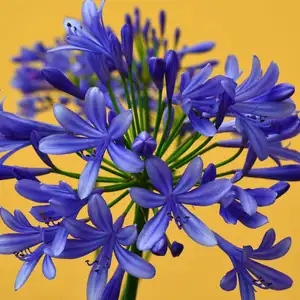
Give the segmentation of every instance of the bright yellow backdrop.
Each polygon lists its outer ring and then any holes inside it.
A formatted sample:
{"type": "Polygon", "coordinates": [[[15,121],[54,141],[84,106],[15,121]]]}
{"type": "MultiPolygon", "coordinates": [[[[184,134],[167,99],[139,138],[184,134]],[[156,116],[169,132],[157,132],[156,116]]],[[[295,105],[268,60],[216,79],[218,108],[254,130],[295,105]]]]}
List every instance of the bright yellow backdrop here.
{"type": "MultiPolygon", "coordinates": [[[[179,25],[182,29],[184,42],[191,44],[204,40],[215,40],[218,48],[204,58],[219,58],[223,64],[227,54],[237,54],[243,69],[248,73],[253,53],[259,55],[265,68],[272,59],[279,64],[281,72],[280,81],[293,83],[296,87],[300,86],[300,44],[299,37],[300,23],[299,12],[300,6],[298,0],[253,0],[249,1],[233,0],[160,0],[107,0],[104,17],[106,24],[112,25],[116,31],[122,25],[124,13],[131,12],[137,3],[141,8],[143,15],[156,20],[159,9],[164,8],[168,13],[168,24],[169,34],[173,34],[172,29],[179,25]]],[[[232,267],[226,256],[216,248],[211,249],[202,247],[192,242],[172,226],[170,232],[170,237],[185,243],[184,254],[179,258],[174,259],[169,255],[163,258],[155,257],[150,261],[156,266],[157,276],[153,280],[143,281],[140,288],[138,300],[173,300],[178,299],[197,300],[240,299],[238,291],[228,293],[219,289],[219,280],[232,267]]],[[[1,35],[0,66],[0,96],[7,96],[6,109],[15,112],[15,103],[21,96],[9,86],[14,67],[10,61],[10,57],[17,53],[21,45],[29,46],[39,39],[51,45],[54,37],[63,34],[62,20],[66,16],[79,17],[81,9],[82,0],[50,0],[46,1],[28,0],[0,0],[0,31],[1,35]]],[[[247,244],[258,245],[265,231],[269,228],[275,228],[279,239],[291,235],[293,239],[292,251],[284,258],[271,264],[291,276],[295,282],[293,288],[284,292],[259,291],[257,298],[263,300],[300,300],[300,233],[299,202],[300,184],[294,183],[288,195],[280,199],[274,206],[261,210],[269,216],[270,223],[263,228],[254,231],[243,227],[226,225],[217,214],[217,207],[197,209],[197,214],[213,229],[239,245],[247,244]]],[[[0,256],[0,299],[17,299],[21,300],[52,299],[78,300],[85,299],[86,280],[89,269],[82,259],[74,261],[57,261],[57,278],[53,281],[46,280],[41,274],[41,266],[39,265],[27,284],[19,292],[14,292],[13,283],[21,263],[12,256],[0,256]]],[[[26,210],[30,209],[30,203],[16,194],[13,181],[0,182],[0,205],[8,209],[20,208],[26,210]]],[[[9,161],[13,164],[40,166],[40,162],[29,150],[25,150],[9,161]]],[[[81,170],[83,165],[73,157],[65,159],[55,158],[56,163],[77,171],[81,170]]],[[[207,166],[210,160],[218,162],[229,156],[231,152],[214,152],[204,157],[207,166]]],[[[245,186],[259,187],[266,182],[262,180],[244,180],[245,186]]],[[[56,183],[59,177],[47,176],[42,179],[49,183],[56,183]]],[[[293,142],[292,147],[299,150],[300,138],[293,142]]],[[[52,120],[50,115],[43,115],[44,120],[52,120]]],[[[299,97],[296,92],[294,99],[299,103],[299,97]]],[[[5,226],[0,225],[2,234],[5,226]]],[[[239,159],[239,166],[244,159],[239,159]]]]}

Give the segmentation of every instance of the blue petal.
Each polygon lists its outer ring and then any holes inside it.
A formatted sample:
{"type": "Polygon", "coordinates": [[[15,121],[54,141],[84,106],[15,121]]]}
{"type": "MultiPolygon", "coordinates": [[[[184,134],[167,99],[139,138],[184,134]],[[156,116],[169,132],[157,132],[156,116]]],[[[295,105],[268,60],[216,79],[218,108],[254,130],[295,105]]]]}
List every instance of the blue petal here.
{"type": "Polygon", "coordinates": [[[267,249],[262,249],[258,251],[258,250],[251,253],[250,257],[255,259],[264,260],[273,260],[285,256],[290,249],[291,245],[291,238],[286,238],[284,239],[275,245],[267,249]]]}
{"type": "Polygon", "coordinates": [[[256,277],[260,277],[260,276],[267,282],[271,284],[269,288],[273,290],[282,290],[287,289],[291,287],[293,283],[292,279],[288,276],[274,269],[258,263],[251,260],[247,260],[247,267],[256,277]]]}
{"type": "Polygon", "coordinates": [[[22,196],[33,201],[40,203],[46,203],[50,200],[51,196],[42,192],[41,187],[41,183],[37,181],[25,179],[21,179],[23,180],[19,180],[15,185],[15,188],[18,193],[22,196]]]}
{"type": "Polygon", "coordinates": [[[142,188],[132,188],[128,191],[130,191],[130,195],[133,201],[137,203],[139,205],[145,208],[154,208],[158,207],[163,206],[166,200],[166,197],[162,195],[158,194],[142,188]]]}
{"type": "Polygon", "coordinates": [[[108,151],[111,158],[118,168],[122,170],[123,171],[131,173],[138,173],[143,171],[144,167],[144,162],[140,159],[138,155],[131,151],[119,145],[112,142],[111,142],[108,147],[108,151]]]}
{"type": "MultiPolygon", "coordinates": [[[[242,174],[239,175],[243,176],[249,172],[251,170],[257,159],[257,155],[254,151],[251,145],[248,150],[248,152],[246,158],[245,163],[243,167],[242,174]]],[[[236,176],[239,176],[237,173],[236,176]]],[[[239,181],[241,179],[240,177],[239,181]]]]}
{"type": "Polygon", "coordinates": [[[184,97],[193,92],[197,90],[197,88],[205,82],[210,76],[213,70],[212,66],[209,64],[207,64],[204,68],[199,71],[196,75],[194,75],[190,82],[184,87],[184,91],[182,92],[182,96],[184,97]]]}
{"type": "Polygon", "coordinates": [[[105,133],[107,132],[106,123],[106,101],[103,94],[98,87],[94,87],[90,88],[86,94],[84,106],[84,110],[87,117],[90,121],[100,132],[105,133]]]}
{"type": "Polygon", "coordinates": [[[35,228],[31,226],[27,219],[24,216],[25,220],[24,221],[17,218],[16,215],[17,211],[15,211],[15,216],[14,216],[8,211],[3,208],[0,208],[0,215],[2,220],[7,227],[14,231],[22,233],[27,232],[35,233],[36,232],[35,228]]]}
{"type": "MultiPolygon", "coordinates": [[[[99,242],[96,238],[96,240],[79,240],[71,239],[73,240],[68,239],[64,251],[60,254],[58,258],[70,259],[74,259],[85,256],[86,255],[92,252],[93,252],[99,248],[99,242]]],[[[53,254],[51,252],[51,250],[49,254],[53,254]]]]}
{"type": "Polygon", "coordinates": [[[174,190],[173,193],[179,194],[184,193],[190,190],[200,179],[202,174],[203,162],[201,158],[199,157],[195,157],[189,164],[181,177],[174,190]]]}
{"type": "Polygon", "coordinates": [[[93,127],[84,120],[77,114],[72,111],[63,105],[57,103],[54,107],[53,111],[55,116],[57,120],[65,129],[67,131],[74,134],[77,134],[90,137],[101,137],[102,135],[97,129],[93,127]]]}
{"type": "Polygon", "coordinates": [[[236,56],[232,55],[229,55],[227,58],[225,66],[225,70],[226,76],[234,80],[235,81],[241,76],[241,72],[239,68],[238,60],[237,60],[236,56]]]}
{"type": "Polygon", "coordinates": [[[135,277],[149,279],[149,278],[153,278],[155,275],[155,268],[149,263],[137,255],[123,248],[117,243],[114,250],[115,250],[115,254],[121,268],[123,269],[131,275],[135,277]]]}
{"type": "Polygon", "coordinates": [[[21,288],[26,282],[37,264],[39,260],[39,258],[29,262],[25,262],[22,266],[18,274],[16,279],[14,288],[17,290],[21,288]]]}
{"type": "Polygon", "coordinates": [[[85,222],[76,220],[70,218],[66,218],[63,222],[63,225],[69,233],[69,234],[75,238],[81,239],[84,240],[98,240],[99,246],[100,247],[104,242],[107,236],[107,233],[99,230],[86,224],[85,222]]]}
{"type": "Polygon", "coordinates": [[[40,233],[39,232],[35,233],[13,234],[15,233],[0,235],[0,254],[11,254],[22,251],[29,248],[34,246],[42,242],[42,238],[40,233]]]}
{"type": "Polygon", "coordinates": [[[215,165],[211,163],[211,164],[208,165],[203,174],[203,175],[202,179],[201,184],[205,184],[209,182],[214,181],[216,178],[216,169],[215,165]]]}
{"type": "Polygon", "coordinates": [[[255,300],[255,291],[252,284],[249,280],[249,279],[239,273],[238,274],[239,283],[241,298],[243,300],[255,300]]]}
{"type": "Polygon", "coordinates": [[[107,282],[108,273],[108,269],[106,268],[101,268],[96,273],[96,271],[93,266],[90,272],[88,280],[87,289],[87,300],[97,300],[101,299],[103,293],[107,282]]]}
{"type": "Polygon", "coordinates": [[[132,118],[133,118],[131,110],[125,110],[123,111],[113,119],[111,123],[108,131],[110,136],[112,140],[115,140],[119,138],[124,136],[124,135],[128,130],[132,122],[132,118]]]}
{"type": "Polygon", "coordinates": [[[146,223],[138,237],[137,242],[137,248],[142,251],[146,251],[149,250],[162,238],[166,231],[168,227],[169,223],[170,220],[168,214],[167,216],[168,210],[168,209],[167,205],[164,205],[161,210],[157,213],[146,223]]]}
{"type": "Polygon", "coordinates": [[[173,188],[173,178],[172,173],[167,164],[159,158],[155,156],[152,156],[146,160],[146,166],[147,172],[151,182],[158,191],[160,191],[163,195],[167,196],[172,192],[173,188]]]}
{"type": "Polygon", "coordinates": [[[117,234],[117,238],[118,242],[124,246],[128,246],[133,244],[134,243],[136,239],[138,234],[137,230],[136,225],[132,225],[130,226],[124,227],[124,228],[120,230],[117,234]]]}
{"type": "Polygon", "coordinates": [[[41,205],[39,206],[34,206],[30,209],[30,213],[37,221],[45,223],[45,222],[54,221],[61,219],[62,215],[54,211],[52,207],[48,205],[41,205]]]}
{"type": "Polygon", "coordinates": [[[123,279],[125,271],[122,268],[118,267],[117,268],[114,274],[106,286],[102,296],[101,300],[115,300],[119,299],[119,296],[123,279]]]}
{"type": "Polygon", "coordinates": [[[44,276],[48,279],[51,280],[55,278],[56,274],[56,270],[55,266],[51,257],[47,255],[45,255],[43,262],[42,268],[44,276]]]}
{"type": "Polygon", "coordinates": [[[237,284],[237,277],[236,270],[234,269],[226,273],[226,275],[221,279],[220,284],[221,288],[226,291],[231,291],[235,289],[237,284]]]}
{"type": "Polygon", "coordinates": [[[265,234],[261,243],[257,250],[258,251],[265,250],[271,247],[275,242],[276,238],[276,234],[274,230],[275,229],[269,229],[265,234]]]}
{"type": "Polygon", "coordinates": [[[97,7],[94,1],[92,0],[85,0],[82,6],[82,17],[83,21],[86,26],[90,26],[92,21],[93,17],[97,15],[98,11],[97,7]]]}
{"type": "Polygon", "coordinates": [[[295,150],[285,148],[281,147],[274,147],[270,146],[269,149],[270,154],[281,159],[294,161],[295,162],[300,163],[300,152],[299,152],[295,150]]]}
{"type": "Polygon", "coordinates": [[[35,131],[32,131],[30,139],[31,139],[31,143],[34,149],[38,155],[45,164],[51,168],[54,168],[54,166],[48,155],[47,155],[39,150],[39,143],[43,136],[42,134],[35,131]]]}
{"type": "Polygon", "coordinates": [[[99,228],[105,231],[106,232],[112,232],[113,228],[112,214],[111,214],[110,210],[107,205],[103,198],[100,195],[96,194],[97,195],[93,195],[89,201],[88,206],[88,213],[91,220],[94,225],[99,228]]]}
{"type": "Polygon", "coordinates": [[[179,204],[178,207],[181,217],[182,220],[186,221],[182,222],[183,229],[189,237],[199,244],[206,246],[213,246],[217,245],[217,241],[213,232],[199,219],[182,205],[179,204]]]}
{"type": "Polygon", "coordinates": [[[219,180],[212,181],[202,185],[199,187],[187,193],[178,196],[178,201],[185,204],[201,206],[206,206],[211,205],[220,201],[222,197],[223,197],[231,190],[232,184],[230,180],[226,179],[217,179],[219,180]]]}
{"type": "Polygon", "coordinates": [[[269,153],[268,148],[268,143],[266,137],[260,128],[254,125],[248,120],[244,118],[238,118],[238,120],[240,124],[242,132],[243,135],[248,138],[253,149],[259,158],[260,160],[264,160],[268,157],[269,153]]]}
{"type": "Polygon", "coordinates": [[[80,99],[84,99],[84,93],[66,77],[62,72],[57,69],[53,68],[46,68],[41,71],[44,78],[54,87],[59,90],[67,93],[75,97],[80,99]]]}
{"type": "Polygon", "coordinates": [[[241,188],[237,186],[234,186],[233,188],[235,192],[237,199],[239,199],[244,211],[250,216],[252,216],[256,213],[257,207],[257,203],[253,197],[248,192],[241,188]]]}
{"type": "Polygon", "coordinates": [[[277,183],[270,187],[270,189],[276,193],[277,194],[277,198],[281,197],[283,195],[289,190],[290,186],[290,184],[286,182],[281,181],[277,183]]]}
{"type": "Polygon", "coordinates": [[[62,252],[64,249],[67,239],[69,233],[68,232],[64,227],[60,227],[57,231],[54,239],[52,242],[52,251],[54,255],[55,256],[59,256],[62,252]]]}
{"type": "Polygon", "coordinates": [[[208,119],[201,117],[196,116],[194,112],[192,112],[188,115],[194,129],[195,130],[201,134],[205,136],[213,136],[215,135],[217,130],[216,129],[213,123],[208,120],[208,119]]]}
{"type": "Polygon", "coordinates": [[[266,206],[270,205],[274,203],[277,197],[277,193],[270,189],[264,188],[259,188],[255,189],[247,189],[246,192],[250,194],[255,200],[256,201],[258,206],[266,206]]]}
{"type": "Polygon", "coordinates": [[[98,175],[102,160],[102,156],[100,160],[96,159],[88,161],[84,169],[81,174],[79,181],[78,190],[78,195],[80,199],[84,199],[88,197],[91,193],[94,188],[98,175]]]}
{"type": "Polygon", "coordinates": [[[55,134],[42,139],[39,145],[39,150],[45,153],[54,154],[64,154],[75,153],[84,150],[97,147],[104,143],[104,139],[92,138],[87,138],[77,137],[67,134],[55,134]]]}
{"type": "MultiPolygon", "coordinates": [[[[168,241],[166,235],[164,235],[154,246],[151,250],[152,253],[158,256],[162,256],[166,255],[168,247],[168,241]]],[[[173,251],[172,254],[173,256],[173,251]]]]}

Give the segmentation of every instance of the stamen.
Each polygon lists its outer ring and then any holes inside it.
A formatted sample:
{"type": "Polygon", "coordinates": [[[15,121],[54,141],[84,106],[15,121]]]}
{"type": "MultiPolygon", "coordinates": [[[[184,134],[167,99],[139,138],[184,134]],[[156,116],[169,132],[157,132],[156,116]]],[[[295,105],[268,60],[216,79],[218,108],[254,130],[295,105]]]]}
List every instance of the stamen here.
{"type": "Polygon", "coordinates": [[[85,262],[86,262],[88,266],[92,266],[97,265],[100,263],[98,260],[96,260],[90,263],[90,260],[86,260],[85,262]]]}

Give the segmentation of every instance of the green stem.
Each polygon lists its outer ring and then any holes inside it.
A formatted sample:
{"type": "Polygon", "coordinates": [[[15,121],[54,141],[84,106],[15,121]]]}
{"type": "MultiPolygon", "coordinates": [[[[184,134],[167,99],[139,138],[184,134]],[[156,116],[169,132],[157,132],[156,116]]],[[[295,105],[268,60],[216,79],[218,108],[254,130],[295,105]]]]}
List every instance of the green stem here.
{"type": "MultiPolygon", "coordinates": [[[[130,98],[128,89],[126,79],[124,76],[120,77],[122,78],[123,85],[125,93],[125,96],[127,101],[128,109],[131,109],[132,107],[130,98]]],[[[136,128],[135,119],[133,119],[132,126],[132,134],[133,138],[135,138],[137,134],[136,128]]]]}
{"type": "MultiPolygon", "coordinates": [[[[213,137],[208,137],[207,139],[194,150],[190,153],[188,154],[179,161],[174,163],[174,164],[169,167],[172,169],[179,168],[183,166],[189,162],[194,158],[199,155],[200,155],[200,151],[210,142],[213,137]]],[[[216,144],[213,148],[217,146],[216,144]]]]}
{"type": "Polygon", "coordinates": [[[124,192],[119,196],[108,204],[109,209],[110,208],[114,206],[114,205],[118,203],[129,194],[129,191],[127,190],[124,192]]]}
{"type": "Polygon", "coordinates": [[[236,170],[229,170],[231,171],[227,171],[222,173],[218,173],[216,176],[217,178],[229,175],[232,175],[236,173],[236,170]]]}
{"type": "Polygon", "coordinates": [[[148,133],[150,129],[150,119],[149,102],[149,98],[146,87],[145,85],[143,88],[143,95],[144,101],[143,99],[144,104],[145,120],[145,129],[148,133]]]}
{"type": "Polygon", "coordinates": [[[137,184],[136,180],[131,182],[124,183],[113,185],[103,187],[104,192],[112,192],[121,190],[131,187],[138,185],[137,184]]]}
{"type": "Polygon", "coordinates": [[[133,199],[126,208],[123,214],[125,216],[128,214],[132,207],[134,203],[133,199]]]}
{"type": "Polygon", "coordinates": [[[186,115],[184,113],[178,121],[170,135],[167,140],[163,147],[163,148],[161,152],[161,156],[163,156],[166,151],[176,138],[180,132],[181,127],[185,119],[186,119],[186,115]]]}
{"type": "Polygon", "coordinates": [[[195,133],[193,137],[192,136],[189,140],[188,139],[184,145],[182,145],[180,149],[176,149],[166,161],[169,165],[170,164],[173,162],[187,151],[194,143],[200,136],[200,134],[199,133],[195,133]]]}
{"type": "MultiPolygon", "coordinates": [[[[128,275],[124,291],[122,298],[122,300],[134,300],[136,299],[139,281],[139,278],[137,278],[131,275],[128,275]]],[[[149,209],[146,209],[136,205],[135,211],[134,224],[136,224],[138,233],[142,232],[141,231],[148,219],[149,209]]],[[[142,257],[143,253],[142,251],[138,250],[136,244],[133,244],[131,248],[131,252],[141,257],[142,257]]]]}
{"type": "Polygon", "coordinates": [[[166,138],[170,124],[172,116],[172,99],[168,99],[168,112],[166,125],[164,129],[163,134],[162,136],[157,150],[156,153],[157,156],[161,157],[162,148],[166,139],[166,138]]]}
{"type": "Polygon", "coordinates": [[[158,108],[156,116],[156,120],[154,132],[153,136],[155,140],[157,137],[157,136],[159,129],[162,116],[162,95],[163,91],[161,90],[159,90],[158,104],[158,108]]]}
{"type": "Polygon", "coordinates": [[[244,149],[245,148],[240,148],[234,155],[226,160],[215,165],[217,169],[218,168],[228,164],[240,156],[244,149]]]}
{"type": "Polygon", "coordinates": [[[116,165],[107,159],[105,158],[103,158],[103,162],[105,163],[116,170],[120,175],[118,175],[118,176],[129,179],[131,178],[131,176],[125,172],[121,171],[116,165]]]}
{"type": "Polygon", "coordinates": [[[139,114],[140,121],[141,131],[144,131],[145,129],[144,112],[144,101],[142,96],[141,95],[140,89],[137,83],[136,85],[136,89],[138,97],[139,114]]]}
{"type": "MultiPolygon", "coordinates": [[[[137,109],[137,105],[136,101],[134,85],[133,80],[132,73],[132,69],[130,66],[128,74],[130,85],[132,101],[133,112],[134,116],[134,121],[136,125],[136,128],[138,135],[141,131],[139,122],[139,118],[137,109]]],[[[135,134],[134,139],[136,136],[135,134]]]]}

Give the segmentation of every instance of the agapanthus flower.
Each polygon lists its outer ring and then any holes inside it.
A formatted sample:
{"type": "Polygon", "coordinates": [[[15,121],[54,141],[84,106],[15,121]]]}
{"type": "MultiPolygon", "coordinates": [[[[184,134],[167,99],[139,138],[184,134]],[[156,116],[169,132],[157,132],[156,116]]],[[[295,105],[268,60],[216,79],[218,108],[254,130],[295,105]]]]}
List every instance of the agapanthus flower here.
{"type": "Polygon", "coordinates": [[[234,268],[223,277],[220,283],[221,288],[227,291],[231,291],[235,289],[237,284],[237,278],[239,282],[240,293],[242,300],[246,300],[255,299],[255,288],[278,290],[282,290],[290,288],[293,283],[292,279],[286,275],[272,268],[255,261],[258,260],[272,260],[277,259],[285,255],[289,251],[291,244],[291,238],[286,238],[275,244],[276,235],[274,230],[270,229],[266,233],[260,245],[257,249],[254,249],[250,246],[244,246],[242,249],[235,246],[220,236],[216,234],[218,245],[229,257],[232,263],[234,268]]]}
{"type": "Polygon", "coordinates": [[[0,212],[1,218],[5,225],[16,233],[0,234],[0,254],[13,254],[24,263],[23,264],[17,276],[15,284],[15,290],[20,289],[26,282],[39,261],[44,255],[43,264],[43,268],[42,268],[44,276],[48,279],[53,279],[56,274],[56,269],[52,259],[53,254],[59,255],[63,251],[67,238],[67,232],[63,227],[57,226],[43,228],[38,226],[32,226],[22,212],[18,210],[15,210],[14,215],[10,214],[7,210],[1,207],[0,212]],[[30,248],[37,246],[34,250],[30,248]]]}
{"type": "Polygon", "coordinates": [[[208,246],[216,245],[216,241],[213,233],[205,224],[186,208],[183,204],[199,206],[206,206],[211,205],[219,201],[231,188],[231,182],[226,179],[219,179],[203,185],[194,189],[191,188],[201,179],[203,162],[199,157],[195,158],[188,166],[185,171],[180,180],[174,188],[173,183],[172,173],[167,164],[157,157],[153,156],[146,160],[146,169],[151,182],[160,193],[155,193],[145,189],[136,187],[130,189],[130,194],[133,200],[139,205],[146,208],[154,208],[161,207],[154,217],[147,222],[140,234],[137,241],[137,245],[139,249],[145,251],[150,249],[162,238],[166,231],[170,221],[174,218],[176,225],[195,241],[200,244],[208,246]]]}
{"type": "Polygon", "coordinates": [[[128,110],[122,112],[113,119],[109,127],[107,127],[106,118],[106,104],[103,93],[97,88],[91,88],[87,93],[84,104],[84,110],[89,122],[86,121],[66,107],[57,103],[54,107],[54,114],[57,120],[61,124],[67,133],[53,135],[41,140],[39,147],[40,151],[50,154],[67,154],[90,149],[96,148],[91,156],[81,156],[88,162],[82,173],[79,182],[78,193],[81,199],[86,198],[92,190],[95,184],[104,154],[107,150],[114,163],[122,170],[127,172],[138,173],[144,169],[144,164],[137,154],[114,142],[126,133],[132,122],[132,113],[128,110]]]}
{"type": "Polygon", "coordinates": [[[93,195],[88,204],[88,210],[91,221],[95,227],[89,226],[83,222],[70,219],[66,219],[63,223],[68,232],[76,239],[74,240],[69,240],[66,246],[66,250],[62,253],[60,257],[67,258],[74,258],[83,256],[101,247],[100,251],[92,265],[87,286],[87,300],[101,299],[106,283],[109,269],[111,264],[112,254],[114,253],[121,268],[133,276],[141,278],[152,278],[155,274],[155,270],[152,265],[136,255],[123,248],[123,246],[129,246],[133,244],[137,237],[137,230],[135,225],[133,225],[122,228],[125,218],[123,214],[113,223],[111,212],[104,200],[100,195],[93,195]]]}

